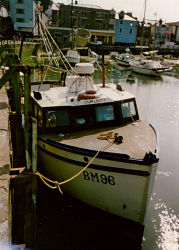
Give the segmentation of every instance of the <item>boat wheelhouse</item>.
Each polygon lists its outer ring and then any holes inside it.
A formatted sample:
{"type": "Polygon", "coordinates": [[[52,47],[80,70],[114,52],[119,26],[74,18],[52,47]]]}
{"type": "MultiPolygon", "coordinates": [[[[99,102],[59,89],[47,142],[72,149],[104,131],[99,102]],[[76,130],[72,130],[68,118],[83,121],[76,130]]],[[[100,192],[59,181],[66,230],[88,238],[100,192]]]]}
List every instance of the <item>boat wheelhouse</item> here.
{"type": "Polygon", "coordinates": [[[95,85],[91,76],[92,69],[88,75],[85,66],[79,63],[79,69],[77,65],[78,76],[71,76],[66,82],[66,86],[56,87],[44,86],[44,90],[37,92],[34,85],[32,93],[32,102],[34,114],[38,121],[38,164],[39,170],[45,176],[49,178],[60,182],[68,179],[82,171],[82,173],[72,180],[61,186],[63,190],[78,199],[91,205],[122,217],[144,224],[144,219],[158,163],[158,153],[157,138],[155,130],[148,122],[139,120],[138,112],[135,97],[130,93],[124,90],[117,84],[105,84],[107,86],[95,85]],[[85,70],[81,73],[81,67],[85,70]]]}

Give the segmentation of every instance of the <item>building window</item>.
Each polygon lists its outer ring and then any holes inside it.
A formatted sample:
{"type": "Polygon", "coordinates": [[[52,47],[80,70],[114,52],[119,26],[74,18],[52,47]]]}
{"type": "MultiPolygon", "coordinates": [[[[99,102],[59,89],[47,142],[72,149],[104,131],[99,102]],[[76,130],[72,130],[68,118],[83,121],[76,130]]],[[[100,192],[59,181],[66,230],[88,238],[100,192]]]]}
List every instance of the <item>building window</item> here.
{"type": "Polygon", "coordinates": [[[122,33],[122,28],[120,28],[119,32],[122,33]]]}
{"type": "Polygon", "coordinates": [[[22,4],[24,0],[17,0],[18,5],[19,4],[22,4]]]}
{"type": "Polygon", "coordinates": [[[109,29],[114,30],[114,24],[109,24],[109,29]]]}
{"type": "Polygon", "coordinates": [[[24,14],[24,9],[16,9],[16,14],[24,14]]]}
{"type": "Polygon", "coordinates": [[[129,33],[132,34],[132,29],[130,29],[129,33]]]}
{"type": "Polygon", "coordinates": [[[123,24],[123,21],[120,21],[120,24],[123,24]]]}
{"type": "Polygon", "coordinates": [[[85,18],[81,18],[81,27],[86,27],[87,23],[87,19],[85,18]]]}
{"type": "MultiPolygon", "coordinates": [[[[82,17],[86,17],[86,14],[88,14],[84,11],[82,11],[81,14],[82,17]]],[[[79,14],[80,14],[80,13],[79,12],[79,14]]]]}
{"type": "Polygon", "coordinates": [[[131,28],[133,26],[133,22],[131,20],[130,24],[131,28]]]}
{"type": "Polygon", "coordinates": [[[16,18],[16,22],[24,22],[24,18],[16,18]]]}
{"type": "Polygon", "coordinates": [[[99,23],[103,23],[103,20],[101,19],[96,19],[96,22],[99,23]]]}
{"type": "Polygon", "coordinates": [[[77,17],[73,17],[72,22],[73,26],[78,26],[78,18],[77,17]]]}

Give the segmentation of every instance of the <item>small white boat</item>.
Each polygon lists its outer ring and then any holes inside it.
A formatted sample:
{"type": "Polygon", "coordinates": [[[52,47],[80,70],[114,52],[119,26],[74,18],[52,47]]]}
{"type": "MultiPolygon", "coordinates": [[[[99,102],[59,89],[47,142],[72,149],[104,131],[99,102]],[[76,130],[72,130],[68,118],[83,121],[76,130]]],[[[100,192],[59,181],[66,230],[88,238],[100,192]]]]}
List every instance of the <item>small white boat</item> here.
{"type": "Polygon", "coordinates": [[[82,201],[113,214],[126,218],[144,225],[147,206],[149,202],[158,162],[158,147],[156,131],[148,122],[139,120],[135,96],[128,92],[121,89],[120,85],[110,84],[103,86],[94,84],[92,76],[94,69],[93,65],[89,63],[78,63],[75,68],[77,75],[67,77],[66,82],[66,86],[56,87],[47,86],[47,88],[38,92],[32,92],[33,116],[37,118],[38,122],[38,170],[45,176],[55,181],[61,182],[70,178],[81,172],[77,177],[61,186],[62,190],[82,201]]]}
{"type": "Polygon", "coordinates": [[[75,64],[80,62],[80,55],[76,49],[70,49],[67,51],[66,58],[71,65],[75,65],[75,64]]]}
{"type": "Polygon", "coordinates": [[[115,60],[117,56],[118,58],[119,54],[117,51],[114,51],[110,53],[111,60],[112,59],[114,59],[115,60]]]}
{"type": "Polygon", "coordinates": [[[171,67],[169,66],[165,66],[160,63],[160,61],[149,60],[145,60],[145,59],[143,60],[135,61],[131,61],[130,64],[132,71],[138,73],[147,75],[154,76],[158,77],[161,76],[161,73],[171,70],[171,67]]]}
{"type": "Polygon", "coordinates": [[[123,66],[129,67],[130,66],[129,63],[134,60],[135,60],[135,57],[131,52],[129,48],[128,47],[125,51],[125,53],[118,54],[115,58],[116,61],[118,65],[123,66]]]}
{"type": "Polygon", "coordinates": [[[135,57],[131,54],[125,53],[120,54],[118,57],[117,55],[115,59],[118,65],[123,66],[129,67],[130,65],[129,63],[134,60],[135,60],[135,57]]]}

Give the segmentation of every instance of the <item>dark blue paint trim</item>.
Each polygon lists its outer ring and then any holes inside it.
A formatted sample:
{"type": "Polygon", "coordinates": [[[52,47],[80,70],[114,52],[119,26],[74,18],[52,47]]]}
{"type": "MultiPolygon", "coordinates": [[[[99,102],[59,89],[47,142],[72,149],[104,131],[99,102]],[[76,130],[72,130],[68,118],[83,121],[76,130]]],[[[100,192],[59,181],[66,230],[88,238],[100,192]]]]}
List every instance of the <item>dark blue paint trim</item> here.
{"type": "MultiPolygon", "coordinates": [[[[140,160],[134,159],[129,156],[125,154],[120,154],[108,152],[102,152],[102,151],[98,154],[97,158],[99,158],[109,160],[125,162],[133,164],[144,165],[150,165],[154,163],[154,162],[158,162],[158,159],[156,159],[148,161],[146,157],[146,160],[140,160]]],[[[87,156],[92,157],[96,154],[97,151],[93,150],[89,150],[78,147],[67,145],[56,141],[51,139],[46,139],[42,137],[39,136],[38,139],[48,144],[57,148],[65,150],[69,152],[76,153],[78,154],[87,156]]]]}
{"type": "MultiPolygon", "coordinates": [[[[88,169],[92,169],[105,171],[119,173],[134,175],[143,176],[149,176],[150,174],[150,173],[146,171],[134,170],[127,169],[114,167],[105,166],[101,166],[94,164],[90,164],[88,168],[88,169]]],[[[38,150],[40,150],[54,158],[58,159],[62,161],[70,163],[74,165],[85,167],[87,163],[85,162],[76,161],[71,159],[60,156],[48,151],[45,149],[38,146],[38,150]]]]}

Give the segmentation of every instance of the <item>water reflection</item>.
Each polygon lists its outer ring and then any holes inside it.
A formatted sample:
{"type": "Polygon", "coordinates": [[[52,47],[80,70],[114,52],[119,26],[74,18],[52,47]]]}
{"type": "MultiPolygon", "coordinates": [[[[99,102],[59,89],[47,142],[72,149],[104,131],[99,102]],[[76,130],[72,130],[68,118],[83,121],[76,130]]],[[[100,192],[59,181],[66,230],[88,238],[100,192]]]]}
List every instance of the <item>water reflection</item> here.
{"type": "Polygon", "coordinates": [[[158,212],[156,213],[157,217],[152,217],[153,228],[157,237],[156,242],[159,248],[159,249],[168,250],[168,249],[173,250],[177,250],[179,245],[178,246],[179,232],[179,214],[175,214],[177,213],[172,208],[167,206],[162,200],[163,199],[159,199],[157,203],[155,203],[154,208],[158,212]]]}
{"type": "MultiPolygon", "coordinates": [[[[131,73],[130,69],[119,67],[115,65],[106,70],[106,82],[120,83],[124,89],[128,90],[136,96],[140,117],[142,119],[149,121],[156,129],[160,136],[160,159],[152,197],[149,206],[144,234],[143,246],[142,250],[156,250],[160,249],[165,250],[177,250],[179,245],[179,211],[178,196],[179,184],[178,180],[179,172],[178,164],[179,160],[178,148],[179,148],[179,88],[179,71],[177,66],[173,72],[169,72],[162,76],[160,79],[138,74],[135,74],[135,82],[131,84],[126,81],[126,75],[131,73]]],[[[110,249],[126,249],[119,246],[123,238],[124,247],[128,245],[131,247],[131,243],[127,236],[127,227],[126,229],[126,235],[122,234],[118,245],[117,242],[114,248],[107,248],[110,249]]],[[[94,78],[97,83],[102,83],[102,72],[95,69],[94,78]]],[[[60,75],[56,72],[49,71],[47,75],[47,79],[52,79],[57,80],[60,75]]],[[[118,232],[122,232],[124,223],[121,228],[119,222],[116,226],[115,234],[117,238],[118,232]]],[[[95,216],[90,218],[93,220],[93,226],[95,227],[96,214],[95,216]]],[[[102,218],[97,220],[102,226],[104,222],[102,218]]],[[[86,218],[84,214],[84,219],[91,223],[86,213],[86,218]]],[[[73,220],[79,220],[79,217],[77,217],[73,214],[73,220]]],[[[37,71],[35,78],[41,77],[37,71]]],[[[84,223],[80,221],[81,225],[85,227],[84,223]]],[[[140,245],[139,243],[136,249],[140,249],[140,245]]],[[[105,226],[109,226],[109,220],[105,226]]],[[[55,216],[50,216],[51,220],[55,216]]],[[[101,240],[103,239],[103,235],[101,235],[101,240]]],[[[99,243],[98,245],[98,250],[100,249],[99,243]]],[[[64,227],[68,227],[65,223],[64,227]]],[[[75,224],[78,225],[79,221],[75,224]]],[[[43,223],[45,223],[45,217],[43,223]]],[[[97,213],[99,217],[101,216],[97,213]]]]}
{"type": "Polygon", "coordinates": [[[179,170],[178,166],[179,158],[178,150],[179,146],[179,82],[179,67],[175,67],[173,71],[165,73],[161,78],[155,78],[138,74],[135,74],[135,81],[133,84],[126,82],[126,75],[130,73],[129,69],[121,70],[117,67],[113,69],[111,76],[114,83],[120,83],[124,89],[128,90],[136,96],[139,110],[140,118],[149,121],[155,128],[160,136],[160,160],[154,187],[154,192],[149,206],[149,210],[147,216],[147,222],[145,227],[143,244],[142,247],[143,250],[156,250],[160,249],[165,250],[179,250],[179,211],[178,196],[179,184],[178,182],[179,170]]]}

